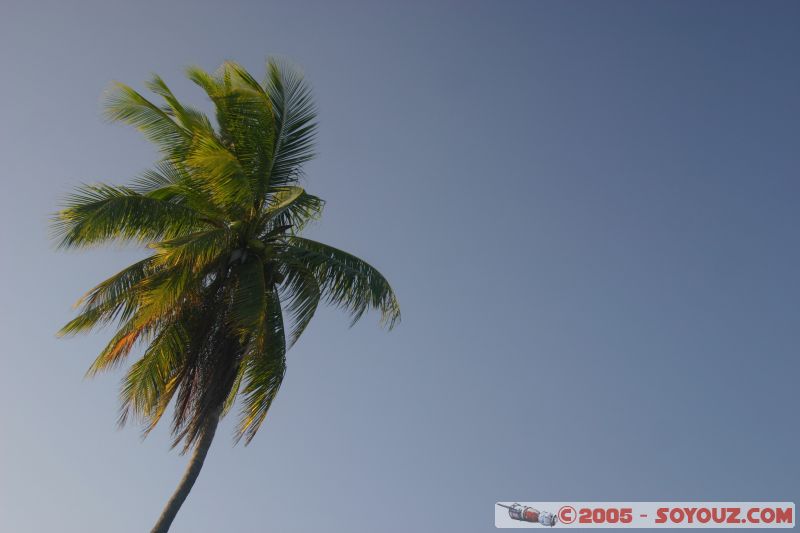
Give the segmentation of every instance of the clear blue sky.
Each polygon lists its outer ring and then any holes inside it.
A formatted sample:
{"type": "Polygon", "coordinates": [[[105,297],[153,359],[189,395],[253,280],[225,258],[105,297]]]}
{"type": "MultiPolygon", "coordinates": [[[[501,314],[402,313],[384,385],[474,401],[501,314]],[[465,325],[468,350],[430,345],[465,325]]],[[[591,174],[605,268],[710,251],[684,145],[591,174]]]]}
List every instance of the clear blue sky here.
{"type": "Polygon", "coordinates": [[[3,318],[0,327],[0,530],[10,532],[147,532],[179,479],[186,459],[169,450],[166,426],[141,443],[136,428],[115,429],[119,373],[84,382],[81,376],[108,334],[59,341],[54,335],[84,290],[129,263],[141,252],[118,249],[81,254],[56,252],[48,239],[48,218],[63,194],[82,181],[124,182],[152,164],[156,153],[135,131],[100,119],[100,96],[112,79],[141,86],[156,71],[184,98],[202,103],[200,91],[183,79],[182,69],[192,63],[211,69],[230,58],[259,73],[268,54],[283,55],[302,66],[314,88],[320,112],[319,158],[308,166],[307,188],[328,200],[327,212],[312,235],[365,257],[390,278],[403,305],[404,323],[391,334],[379,329],[374,316],[347,330],[347,318],[332,311],[321,312],[290,356],[288,375],[270,416],[251,447],[231,447],[229,419],[219,433],[203,473],[173,527],[176,533],[232,531],[327,532],[490,532],[496,500],[799,500],[798,347],[800,340],[800,182],[800,10],[798,2],[679,1],[327,2],[59,2],[5,0],[0,18],[0,148],[3,318]]]}

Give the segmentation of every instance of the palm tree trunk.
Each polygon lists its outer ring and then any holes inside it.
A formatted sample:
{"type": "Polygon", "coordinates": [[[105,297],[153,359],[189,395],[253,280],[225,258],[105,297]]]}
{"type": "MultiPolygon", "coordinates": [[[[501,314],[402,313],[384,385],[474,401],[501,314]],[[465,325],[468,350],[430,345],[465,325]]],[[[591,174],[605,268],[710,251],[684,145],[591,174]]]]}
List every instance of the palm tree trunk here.
{"type": "Polygon", "coordinates": [[[195,450],[188,464],[184,475],[175,491],[166,505],[151,533],[166,533],[197,479],[214,437],[219,421],[219,412],[210,416],[208,423],[197,443],[195,450]]]}

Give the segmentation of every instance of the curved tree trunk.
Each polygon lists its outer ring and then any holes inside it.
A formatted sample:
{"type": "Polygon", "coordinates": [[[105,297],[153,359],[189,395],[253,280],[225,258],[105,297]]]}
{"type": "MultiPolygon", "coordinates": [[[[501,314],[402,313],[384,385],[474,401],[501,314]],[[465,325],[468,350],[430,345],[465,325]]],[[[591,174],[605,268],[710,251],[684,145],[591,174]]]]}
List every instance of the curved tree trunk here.
{"type": "Polygon", "coordinates": [[[151,533],[166,533],[197,479],[214,437],[219,421],[219,412],[210,416],[208,424],[198,442],[179,485],[166,505],[151,533]]]}

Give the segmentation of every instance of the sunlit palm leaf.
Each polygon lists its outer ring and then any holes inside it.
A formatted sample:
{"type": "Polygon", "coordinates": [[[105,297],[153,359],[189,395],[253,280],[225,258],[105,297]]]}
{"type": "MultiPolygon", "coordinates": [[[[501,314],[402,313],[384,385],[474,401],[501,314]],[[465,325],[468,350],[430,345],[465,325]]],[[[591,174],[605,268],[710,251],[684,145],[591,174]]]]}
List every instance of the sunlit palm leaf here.
{"type": "Polygon", "coordinates": [[[226,227],[221,227],[197,232],[174,239],[153,243],[150,247],[157,251],[153,258],[153,262],[156,266],[167,268],[181,266],[185,267],[196,273],[206,269],[213,263],[220,260],[221,256],[230,250],[232,235],[230,229],[226,227]]]}
{"type": "Polygon", "coordinates": [[[196,211],[187,206],[142,195],[129,188],[99,184],[97,185],[84,185],[66,199],[65,208],[58,213],[53,229],[59,246],[64,248],[83,247],[101,243],[111,240],[133,240],[145,242],[178,237],[209,225],[196,211]]]}
{"type": "Polygon", "coordinates": [[[252,202],[253,194],[245,171],[241,163],[232,152],[212,135],[195,136],[190,150],[186,158],[186,164],[194,171],[193,175],[198,181],[203,189],[213,200],[216,205],[224,206],[233,214],[237,208],[241,210],[252,202]]]}
{"type": "Polygon", "coordinates": [[[267,231],[284,226],[290,226],[295,233],[302,230],[307,223],[320,217],[325,202],[320,198],[307,193],[300,187],[289,186],[274,188],[271,192],[269,205],[264,214],[261,222],[267,231]]]}
{"type": "Polygon", "coordinates": [[[142,357],[130,367],[123,381],[121,393],[120,425],[124,425],[129,416],[134,415],[140,422],[146,422],[149,429],[153,428],[163,414],[165,408],[177,388],[178,378],[186,362],[185,352],[189,341],[189,334],[181,321],[176,321],[163,329],[149,346],[142,357]]]}
{"type": "Polygon", "coordinates": [[[191,133],[179,125],[162,109],[125,84],[115,83],[107,95],[105,111],[106,115],[110,120],[125,122],[139,129],[146,137],[157,145],[165,155],[175,158],[179,158],[185,154],[191,137],[191,133]]]}

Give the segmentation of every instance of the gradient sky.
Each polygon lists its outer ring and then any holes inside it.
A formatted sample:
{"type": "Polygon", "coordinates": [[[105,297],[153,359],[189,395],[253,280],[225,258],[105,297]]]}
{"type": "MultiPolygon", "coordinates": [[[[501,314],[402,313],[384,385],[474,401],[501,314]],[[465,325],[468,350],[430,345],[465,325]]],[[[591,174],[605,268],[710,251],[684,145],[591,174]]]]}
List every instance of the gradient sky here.
{"type": "Polygon", "coordinates": [[[800,329],[800,182],[800,3],[776,1],[229,2],[80,2],[4,0],[0,5],[0,148],[3,318],[0,324],[0,526],[2,532],[148,532],[182,474],[186,458],[169,449],[167,425],[142,442],[135,427],[116,430],[118,372],[85,382],[82,375],[109,333],[64,340],[53,335],[72,315],[71,305],[87,288],[133,261],[142,251],[117,249],[79,253],[56,252],[48,238],[48,218],[64,194],[81,181],[123,183],[151,165],[156,153],[132,128],[104,123],[100,115],[101,93],[115,79],[140,87],[153,71],[162,75],[180,97],[202,104],[202,93],[182,76],[191,63],[210,69],[231,58],[260,75],[267,55],[286,56],[305,69],[320,109],[319,157],[308,167],[307,188],[328,200],[325,215],[309,234],[368,259],[389,278],[401,299],[404,321],[393,333],[379,329],[374,314],[350,330],[346,316],[323,310],[289,356],[288,376],[265,424],[250,447],[231,447],[232,418],[224,422],[200,478],[174,524],[172,532],[481,532],[493,530],[495,500],[796,501],[800,499],[797,414],[800,329]]]}

